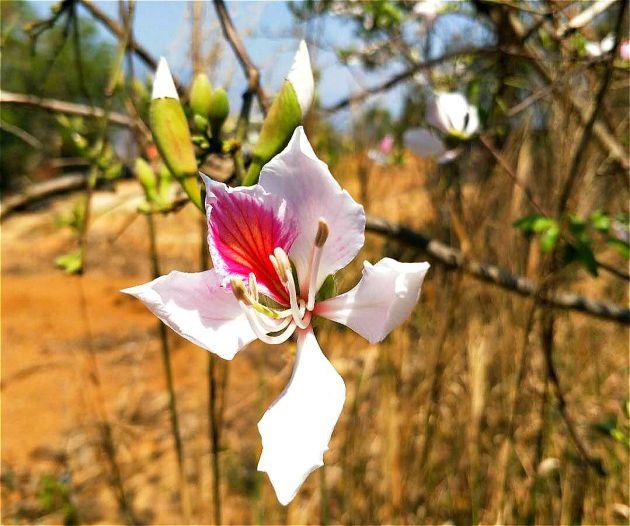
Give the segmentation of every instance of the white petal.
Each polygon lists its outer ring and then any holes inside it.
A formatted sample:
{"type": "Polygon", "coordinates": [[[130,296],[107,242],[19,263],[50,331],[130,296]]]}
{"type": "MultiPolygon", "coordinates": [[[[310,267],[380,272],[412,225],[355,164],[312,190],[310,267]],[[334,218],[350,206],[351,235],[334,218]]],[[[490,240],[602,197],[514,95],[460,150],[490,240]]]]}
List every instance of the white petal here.
{"type": "Polygon", "coordinates": [[[450,150],[444,152],[437,160],[438,164],[446,164],[458,158],[462,154],[464,150],[461,145],[450,150]]]}
{"type": "Polygon", "coordinates": [[[591,42],[590,41],[585,43],[585,50],[587,54],[591,57],[598,57],[602,55],[602,50],[600,44],[601,43],[591,42]]]}
{"type": "Polygon", "coordinates": [[[167,62],[165,58],[161,57],[158,64],[154,79],[152,91],[152,99],[165,98],[170,98],[179,99],[177,91],[167,62]]]}
{"type": "Polygon", "coordinates": [[[314,95],[314,80],[307,46],[304,40],[301,40],[291,68],[287,77],[294,89],[302,112],[302,118],[306,115],[312,103],[314,95]]]}
{"type": "Polygon", "coordinates": [[[357,254],[364,243],[365,214],[362,206],[356,203],[348,193],[341,188],[328,169],[327,165],[317,158],[301,126],[295,130],[287,147],[262,168],[259,184],[268,192],[286,200],[287,208],[297,220],[299,233],[291,248],[289,255],[296,267],[301,291],[307,290],[308,285],[307,276],[312,249],[320,218],[325,219],[329,226],[330,234],[323,249],[317,282],[318,289],[327,276],[346,266],[357,254]]]}
{"type": "Polygon", "coordinates": [[[363,276],[358,285],[346,293],[317,304],[314,313],[345,325],[373,343],[381,341],[397,326],[407,319],[418,301],[422,283],[430,265],[426,263],[402,263],[386,257],[373,265],[366,261],[364,265],[363,276]]]}
{"type": "Polygon", "coordinates": [[[447,150],[441,139],[434,133],[430,130],[425,128],[414,128],[406,131],[403,136],[403,141],[406,147],[418,156],[431,158],[440,156],[447,150]]]}
{"type": "Polygon", "coordinates": [[[221,279],[213,270],[195,273],[185,273],[174,271],[145,284],[121,290],[139,299],[159,318],[174,331],[195,344],[225,359],[232,359],[237,352],[256,338],[246,318],[233,295],[221,287],[221,279]]]}
{"type": "Polygon", "coordinates": [[[478,111],[477,107],[473,105],[469,105],[468,117],[468,121],[464,123],[465,125],[463,130],[463,134],[465,137],[469,137],[473,135],[477,132],[479,125],[479,118],[478,111]]]}
{"type": "Polygon", "coordinates": [[[611,51],[613,48],[615,44],[615,37],[613,33],[609,33],[605,38],[601,40],[600,45],[600,47],[603,53],[607,53],[611,51]]]}
{"type": "Polygon", "coordinates": [[[430,103],[427,109],[427,121],[447,134],[462,134],[465,128],[465,119],[470,107],[465,97],[460,93],[448,93],[438,92],[430,103]]]}
{"type": "Polygon", "coordinates": [[[262,438],[263,448],[257,470],[267,472],[281,504],[286,505],[291,501],[306,478],[312,471],[323,465],[323,454],[327,449],[335,425],[343,407],[345,399],[345,385],[341,377],[323,354],[311,329],[300,331],[298,336],[296,361],[291,379],[283,392],[265,413],[258,426],[262,438]]]}

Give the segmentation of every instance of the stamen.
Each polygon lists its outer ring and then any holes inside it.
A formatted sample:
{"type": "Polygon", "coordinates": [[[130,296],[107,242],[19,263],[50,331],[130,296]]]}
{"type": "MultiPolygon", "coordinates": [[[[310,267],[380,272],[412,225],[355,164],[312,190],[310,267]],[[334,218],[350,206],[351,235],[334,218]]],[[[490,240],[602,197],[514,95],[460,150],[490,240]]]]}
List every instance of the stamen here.
{"type": "Polygon", "coordinates": [[[279,344],[288,340],[296,329],[296,325],[290,322],[281,334],[274,336],[269,336],[259,325],[259,320],[254,317],[254,312],[241,302],[239,302],[239,305],[246,316],[252,329],[258,338],[262,341],[269,344],[279,344]]]}
{"type": "Polygon", "coordinates": [[[248,283],[250,296],[252,297],[254,301],[258,302],[259,300],[259,294],[257,286],[257,283],[255,275],[252,271],[249,275],[249,278],[248,283]]]}
{"type": "Polygon", "coordinates": [[[283,266],[279,264],[278,260],[274,255],[270,255],[269,258],[278,276],[283,284],[286,284],[287,280],[286,275],[286,273],[283,266]]]}
{"type": "Polygon", "coordinates": [[[309,270],[307,310],[311,311],[314,309],[316,293],[317,279],[323,248],[329,234],[329,227],[326,221],[322,218],[320,218],[318,227],[312,252],[309,270]]]}
{"type": "Polygon", "coordinates": [[[249,296],[246,288],[241,279],[233,277],[230,280],[231,288],[232,292],[239,303],[243,303],[247,306],[251,306],[252,304],[251,298],[249,296]]]}
{"type": "Polygon", "coordinates": [[[309,325],[304,323],[303,318],[304,313],[300,313],[295,283],[292,271],[288,257],[282,248],[278,247],[274,251],[275,258],[281,271],[285,275],[280,278],[286,278],[285,284],[287,287],[289,293],[290,307],[295,324],[302,329],[304,329],[309,325]]]}
{"type": "Polygon", "coordinates": [[[255,311],[255,316],[259,324],[263,331],[267,333],[274,332],[278,332],[284,329],[288,326],[291,321],[291,317],[290,316],[280,320],[270,318],[259,313],[255,311]]]}
{"type": "Polygon", "coordinates": [[[325,219],[321,218],[319,220],[318,228],[315,239],[315,246],[322,248],[328,238],[329,232],[329,227],[325,219]]]}

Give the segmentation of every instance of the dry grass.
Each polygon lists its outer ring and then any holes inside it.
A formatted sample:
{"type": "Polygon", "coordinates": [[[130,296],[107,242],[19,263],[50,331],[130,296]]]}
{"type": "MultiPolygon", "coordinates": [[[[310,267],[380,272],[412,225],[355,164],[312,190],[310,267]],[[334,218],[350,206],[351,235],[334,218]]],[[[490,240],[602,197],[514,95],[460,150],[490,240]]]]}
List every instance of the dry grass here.
{"type": "MultiPolygon", "coordinates": [[[[531,301],[433,266],[427,279],[420,304],[411,319],[376,347],[347,330],[322,322],[318,329],[322,348],[346,381],[348,397],[326,458],[327,510],[321,510],[320,473],[312,474],[290,507],[279,507],[268,482],[255,469],[260,445],[255,423],[287,382],[292,362],[293,344],[272,348],[255,343],[229,364],[222,452],[224,519],[226,523],[317,523],[327,516],[331,523],[362,524],[389,523],[566,523],[581,517],[584,523],[628,523],[628,449],[593,429],[593,425],[612,419],[627,425],[623,407],[628,395],[628,332],[619,326],[576,314],[558,314],[554,356],[571,415],[584,442],[604,463],[609,474],[601,479],[582,465],[547,386],[537,312],[528,328],[531,301]],[[513,407],[513,440],[506,439],[513,407]],[[522,362],[522,381],[516,382],[522,362]]],[[[71,205],[68,199],[51,209],[15,217],[2,226],[2,292],[2,503],[3,523],[60,523],[68,511],[45,505],[46,490],[63,503],[62,491],[46,489],[45,474],[60,482],[82,522],[111,523],[119,521],[105,463],[96,449],[90,384],[81,375],[81,347],[86,345],[86,328],[79,311],[77,279],[62,276],[52,269],[51,259],[72,242],[53,225],[54,211],[71,205]]],[[[93,343],[96,350],[125,485],[139,520],[154,523],[178,523],[181,519],[176,492],[177,480],[155,322],[142,305],[117,293],[119,288],[149,279],[145,222],[136,220],[113,245],[108,240],[124,224],[134,205],[130,201],[97,218],[90,233],[89,273],[83,279],[93,343]]],[[[334,172],[354,196],[363,196],[368,212],[426,230],[480,257],[535,277],[539,269],[538,250],[516,233],[509,223],[529,210],[525,197],[500,170],[478,176],[483,159],[470,158],[459,190],[444,183],[447,174],[413,158],[405,166],[371,167],[363,187],[359,183],[357,158],[345,158],[334,172]]],[[[171,334],[176,385],[195,523],[206,523],[211,517],[210,459],[207,432],[206,354],[171,334]]],[[[157,219],[163,270],[196,270],[199,236],[195,211],[188,207],[176,215],[157,219]]],[[[385,255],[408,261],[423,260],[423,254],[369,236],[365,249],[341,278],[340,288],[347,289],[357,280],[362,259],[376,260],[385,255]]],[[[596,296],[627,302],[627,285],[604,274],[595,281],[579,270],[563,285],[596,296]]],[[[505,147],[505,155],[526,174],[536,172],[530,137],[519,137],[505,147]]],[[[131,184],[122,184],[117,194],[98,194],[96,215],[137,192],[131,184]]],[[[613,211],[625,201],[613,191],[592,191],[579,199],[606,204],[613,211]]],[[[544,201],[549,193],[542,182],[533,185],[537,196],[544,201]]]]}

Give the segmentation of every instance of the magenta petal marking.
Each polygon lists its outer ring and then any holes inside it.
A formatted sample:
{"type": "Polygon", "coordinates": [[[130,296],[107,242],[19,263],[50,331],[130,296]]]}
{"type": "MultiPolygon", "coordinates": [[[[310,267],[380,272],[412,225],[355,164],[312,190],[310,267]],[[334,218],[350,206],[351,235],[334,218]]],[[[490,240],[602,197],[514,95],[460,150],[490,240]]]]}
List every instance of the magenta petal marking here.
{"type": "Polygon", "coordinates": [[[208,188],[207,206],[209,225],[208,240],[215,269],[224,276],[238,276],[247,281],[250,273],[254,273],[261,291],[280,303],[288,304],[288,296],[269,259],[276,246],[289,251],[297,235],[296,222],[287,216],[285,204],[278,198],[266,193],[258,186],[246,188],[229,189],[223,184],[211,182],[208,188]]]}

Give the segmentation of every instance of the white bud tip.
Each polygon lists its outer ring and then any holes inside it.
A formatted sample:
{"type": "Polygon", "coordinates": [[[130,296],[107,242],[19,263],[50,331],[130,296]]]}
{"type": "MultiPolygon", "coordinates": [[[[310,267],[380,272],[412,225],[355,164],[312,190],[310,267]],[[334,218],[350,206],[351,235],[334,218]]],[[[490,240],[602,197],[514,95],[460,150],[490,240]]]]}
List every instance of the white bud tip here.
{"type": "Polygon", "coordinates": [[[152,93],[152,99],[169,98],[179,99],[177,91],[167,62],[165,58],[161,57],[158,64],[154,79],[152,93]]]}
{"type": "Polygon", "coordinates": [[[305,40],[301,40],[291,68],[287,77],[294,89],[301,109],[303,118],[308,111],[312,103],[314,95],[314,81],[309,54],[305,40]]]}

